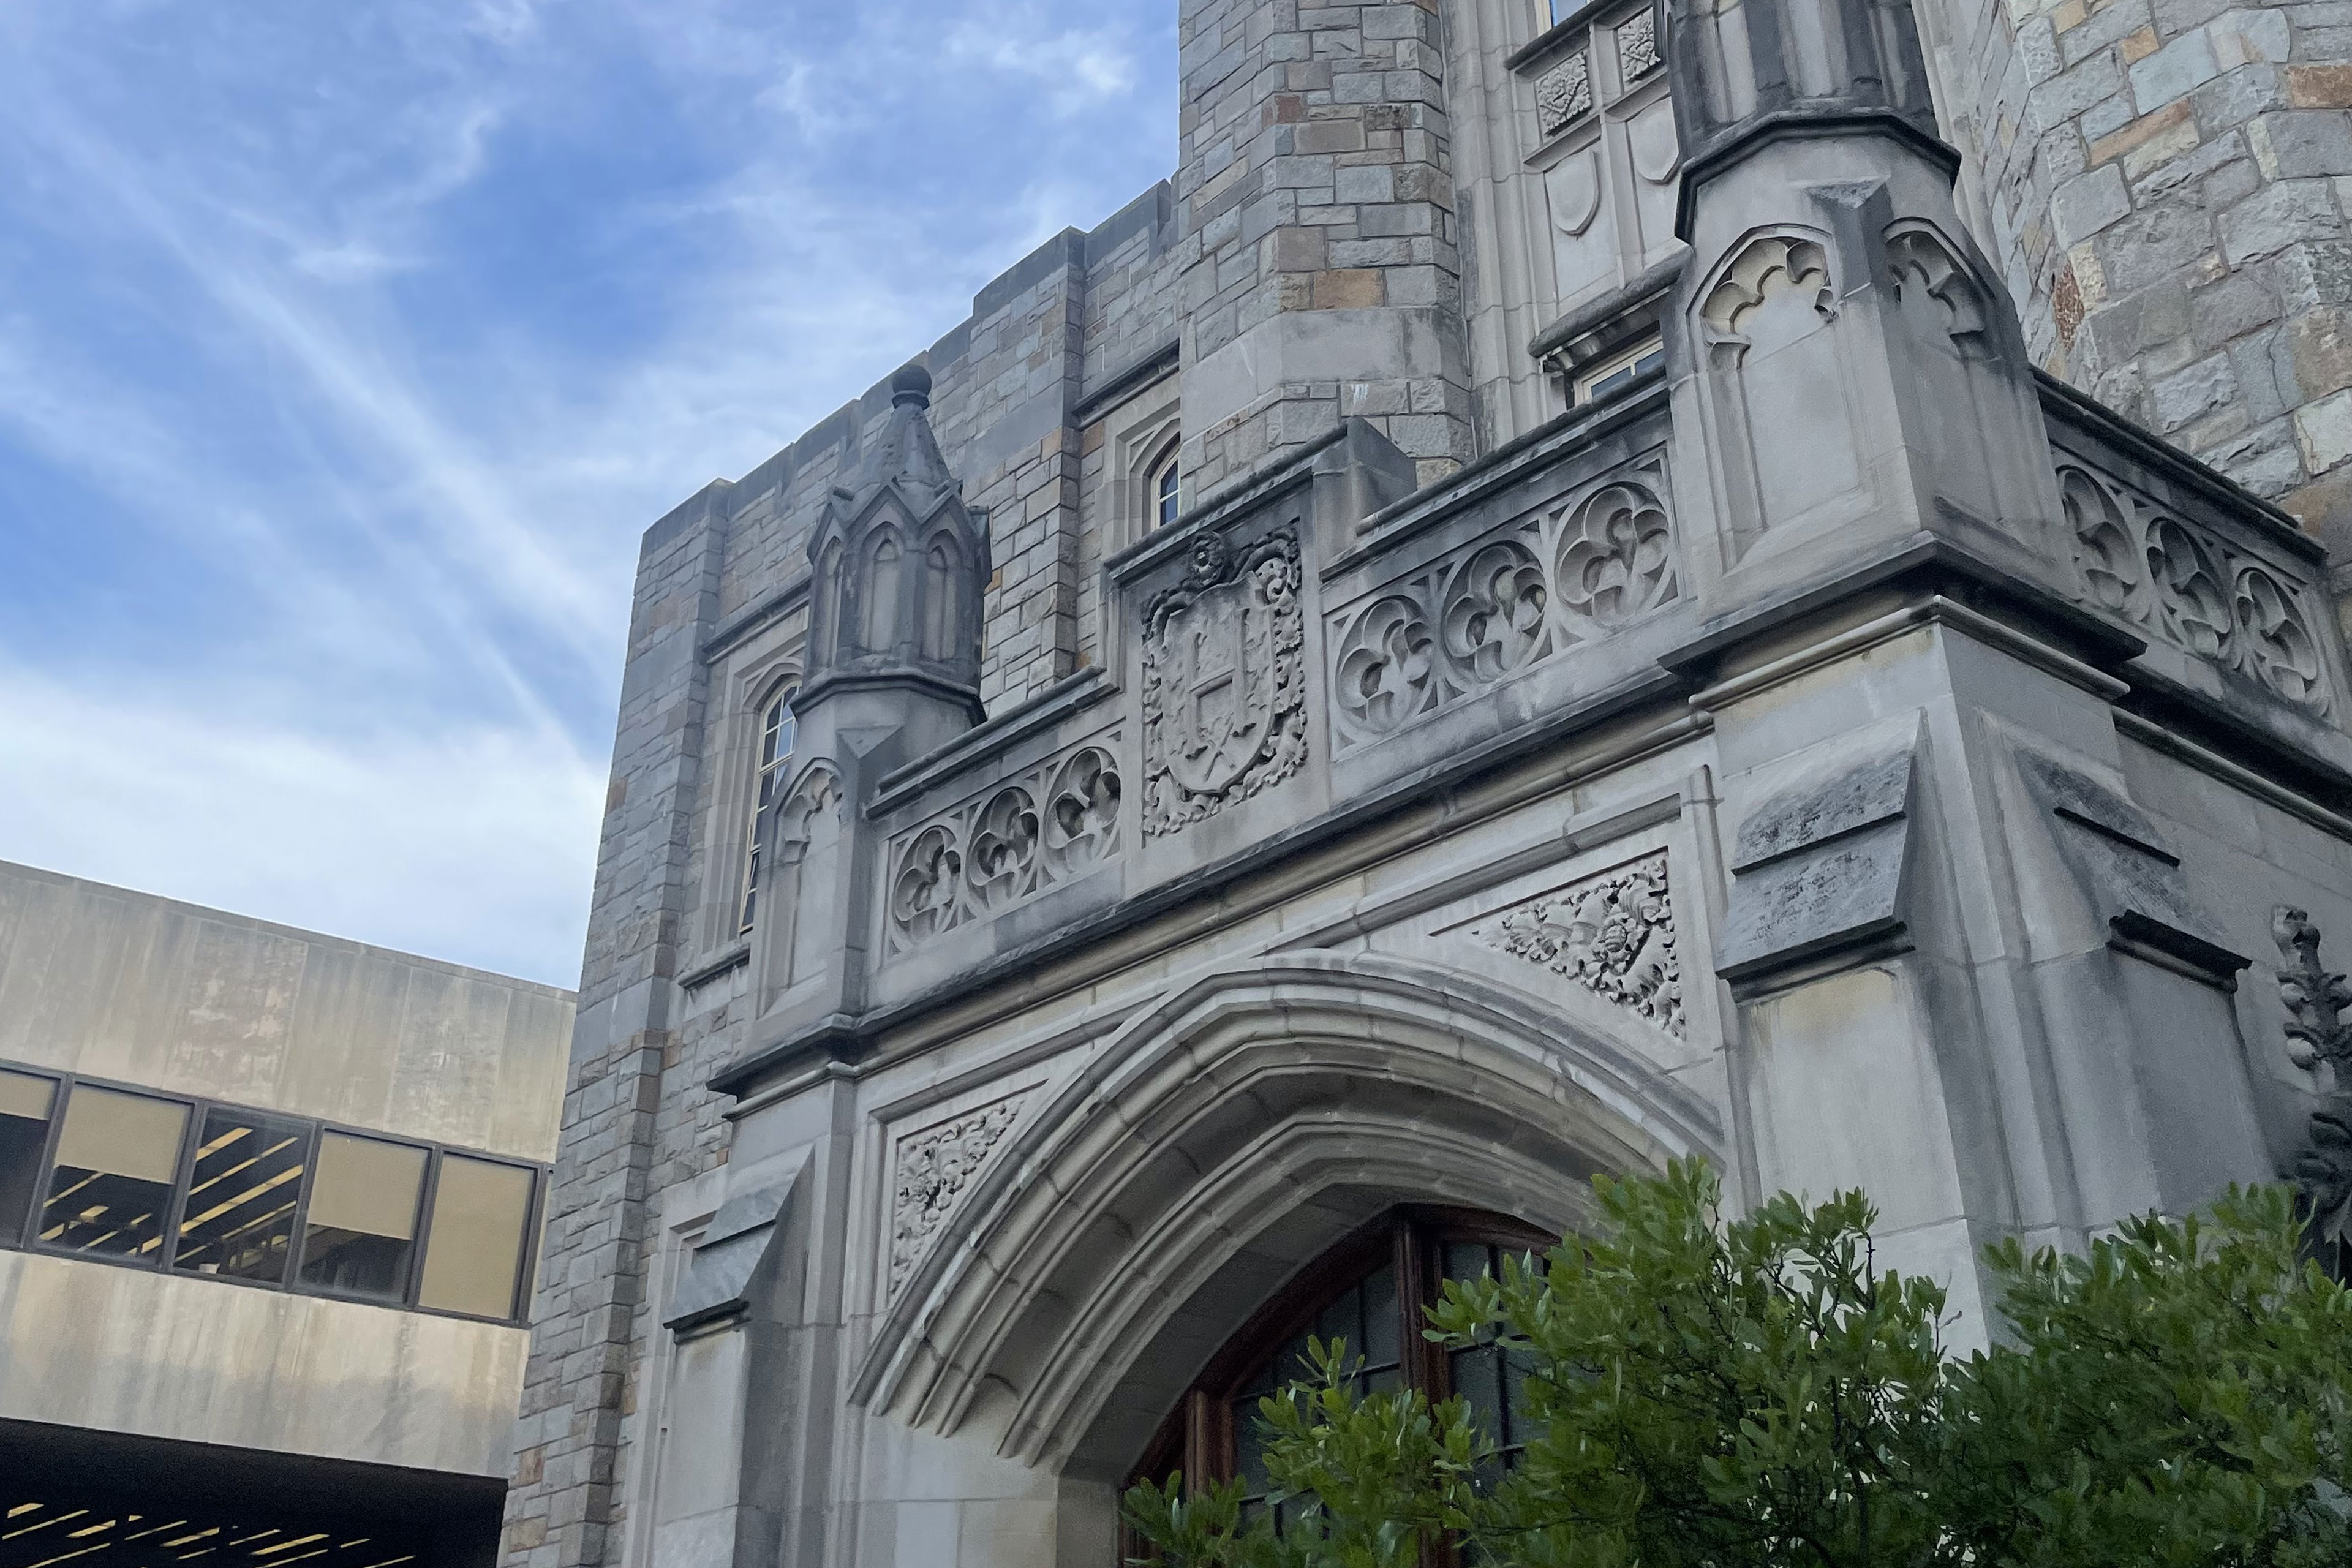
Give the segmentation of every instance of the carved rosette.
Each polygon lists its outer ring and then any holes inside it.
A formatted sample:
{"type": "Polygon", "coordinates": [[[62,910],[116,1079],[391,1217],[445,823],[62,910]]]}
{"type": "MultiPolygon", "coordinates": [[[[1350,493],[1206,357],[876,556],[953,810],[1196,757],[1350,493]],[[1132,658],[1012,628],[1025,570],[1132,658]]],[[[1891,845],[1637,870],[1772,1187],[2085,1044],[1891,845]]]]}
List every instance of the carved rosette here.
{"type": "Polygon", "coordinates": [[[1654,11],[1645,8],[1614,32],[1622,80],[1629,84],[1657,68],[1662,62],[1656,43],[1654,11]]]}
{"type": "Polygon", "coordinates": [[[1587,58],[1581,51],[1568,56],[1538,80],[1535,90],[1541,134],[1549,138],[1592,109],[1592,96],[1587,58]]]}
{"type": "Polygon", "coordinates": [[[1473,934],[1490,946],[1574,981],[1595,995],[1678,1037],[1686,1033],[1666,852],[1661,849],[1635,862],[1507,909],[1471,928],[1473,934]]]}
{"type": "Polygon", "coordinates": [[[901,1140],[897,1147],[893,1168],[889,1293],[894,1300],[926,1253],[975,1174],[1016,1121],[1027,1096],[1025,1091],[977,1109],[901,1140]]]}
{"type": "Polygon", "coordinates": [[[946,931],[1008,909],[1092,870],[1118,852],[1120,788],[1115,734],[1082,742],[929,818],[893,838],[887,860],[888,951],[908,952],[946,931]]]}
{"type": "Polygon", "coordinates": [[[2087,468],[2068,463],[2058,469],[2060,495],[2075,568],[2077,597],[2217,666],[2243,673],[2290,702],[2324,714],[2331,705],[2322,651],[2305,605],[2305,590],[2274,565],[2245,556],[2201,527],[2161,510],[2140,496],[2087,468]]]}
{"type": "Polygon", "coordinates": [[[1166,836],[1267,790],[1297,772],[1306,759],[1300,561],[1297,534],[1284,531],[1236,551],[1213,533],[1201,536],[1182,583],[1154,596],[1145,609],[1141,658],[1143,830],[1148,836],[1166,836]]]}
{"type": "Polygon", "coordinates": [[[1571,646],[1598,637],[1678,598],[1675,539],[1659,464],[1647,459],[1448,552],[1403,581],[1385,584],[1327,621],[1336,744],[1342,750],[1379,740],[1537,667],[1571,646]]]}

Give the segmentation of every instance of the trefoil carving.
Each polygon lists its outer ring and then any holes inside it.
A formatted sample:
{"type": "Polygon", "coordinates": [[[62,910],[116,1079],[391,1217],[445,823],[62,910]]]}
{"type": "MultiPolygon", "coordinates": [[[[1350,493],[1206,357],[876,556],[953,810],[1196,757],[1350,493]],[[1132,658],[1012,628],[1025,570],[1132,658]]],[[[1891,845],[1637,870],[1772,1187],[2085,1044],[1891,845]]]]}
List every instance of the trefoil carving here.
{"type": "Polygon", "coordinates": [[[1026,1097],[1026,1093],[1002,1099],[899,1142],[894,1161],[889,1291],[894,1300],[929,1249],[974,1175],[1016,1121],[1026,1097]]]}
{"type": "Polygon", "coordinates": [[[1284,531],[1235,551],[1213,532],[1200,537],[1182,581],[1151,598],[1144,615],[1141,681],[1143,774],[1142,828],[1147,836],[1167,836],[1271,788],[1297,771],[1307,755],[1299,550],[1297,533],[1284,531]]]}
{"type": "Polygon", "coordinates": [[[1473,934],[1490,946],[1572,980],[1594,994],[1679,1037],[1685,1034],[1681,973],[1665,850],[1661,849],[1623,867],[1516,905],[1472,927],[1473,934]]]}
{"type": "Polygon", "coordinates": [[[2077,597],[2222,668],[2242,672],[2289,702],[2323,714],[2331,707],[2326,667],[2302,586],[2269,563],[2247,557],[2202,527],[2164,511],[2089,468],[2067,463],[2058,470],[2059,490],[2075,571],[2077,597]]]}
{"type": "Polygon", "coordinates": [[[1335,611],[1327,623],[1335,743],[1340,749],[1370,742],[1519,675],[1566,649],[1635,620],[1678,597],[1674,533],[1658,463],[1652,459],[1616,473],[1450,552],[1403,581],[1382,585],[1367,600],[1335,611]]]}
{"type": "Polygon", "coordinates": [[[1116,757],[1118,739],[1114,734],[1085,742],[953,805],[893,838],[887,860],[887,950],[892,954],[908,952],[950,929],[993,915],[1091,871],[1118,853],[1121,786],[1116,757]]]}

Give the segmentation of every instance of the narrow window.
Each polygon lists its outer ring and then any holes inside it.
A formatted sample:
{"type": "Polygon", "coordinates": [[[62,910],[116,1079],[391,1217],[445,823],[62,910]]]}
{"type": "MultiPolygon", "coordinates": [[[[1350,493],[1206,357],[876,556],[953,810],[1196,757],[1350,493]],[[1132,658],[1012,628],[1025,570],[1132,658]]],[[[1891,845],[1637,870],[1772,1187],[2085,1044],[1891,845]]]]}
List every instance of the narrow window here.
{"type": "Polygon", "coordinates": [[[1577,380],[1574,401],[1580,405],[1601,402],[1632,386],[1637,381],[1663,368],[1664,363],[1662,344],[1654,340],[1603,363],[1577,380]]]}
{"type": "Polygon", "coordinates": [[[1171,446],[1156,472],[1152,483],[1153,507],[1153,524],[1155,528],[1167,527],[1174,522],[1180,511],[1180,476],[1176,449],[1171,446]]]}
{"type": "Polygon", "coordinates": [[[155,1262],[162,1247],[190,1108],[184,1103],[78,1085],[68,1098],[41,1223],[40,1240],[63,1249],[155,1262]]]}
{"type": "Polygon", "coordinates": [[[887,655],[898,645],[900,589],[900,551],[896,540],[886,535],[876,543],[870,558],[870,569],[863,584],[862,624],[859,637],[860,652],[887,655]]]}
{"type": "Polygon", "coordinates": [[[406,1294],[427,1151],[422,1148],[332,1131],[321,1135],[304,1232],[299,1279],[306,1285],[372,1301],[400,1302],[406,1294]]]}
{"type": "Polygon", "coordinates": [[[786,687],[772,697],[762,712],[753,802],[749,828],[749,844],[738,931],[748,931],[754,922],[761,869],[761,841],[767,820],[782,781],[782,766],[792,752],[797,727],[791,704],[797,689],[786,687]]]}
{"type": "Polygon", "coordinates": [[[922,654],[926,659],[941,663],[951,662],[955,657],[957,610],[955,585],[960,554],[950,540],[941,538],[935,541],[927,552],[922,654]]]}
{"type": "Polygon", "coordinates": [[[20,1246],[37,1186],[37,1174],[55,1098],[56,1083],[47,1078],[0,1069],[0,1245],[20,1246]]]}
{"type": "Polygon", "coordinates": [[[447,1154],[442,1159],[417,1304],[424,1307],[499,1319],[514,1318],[534,1175],[526,1168],[447,1154]]]}
{"type": "Polygon", "coordinates": [[[295,1213],[310,1156],[310,1127],[305,1122],[222,1108],[206,1112],[173,1257],[178,1270],[283,1284],[292,1249],[295,1213]]]}

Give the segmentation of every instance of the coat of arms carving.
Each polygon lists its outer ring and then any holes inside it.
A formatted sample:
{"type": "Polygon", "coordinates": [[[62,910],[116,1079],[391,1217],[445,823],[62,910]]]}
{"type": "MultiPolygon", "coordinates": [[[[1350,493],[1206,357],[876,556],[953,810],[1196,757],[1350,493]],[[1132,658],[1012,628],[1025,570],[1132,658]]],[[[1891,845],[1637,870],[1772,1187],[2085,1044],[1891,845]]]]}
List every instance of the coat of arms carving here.
{"type": "Polygon", "coordinates": [[[1153,596],[1144,616],[1141,689],[1144,762],[1142,826],[1147,836],[1167,836],[1276,784],[1299,769],[1307,752],[1299,549],[1297,534],[1286,531],[1235,550],[1213,533],[1196,540],[1183,582],[1153,596]]]}

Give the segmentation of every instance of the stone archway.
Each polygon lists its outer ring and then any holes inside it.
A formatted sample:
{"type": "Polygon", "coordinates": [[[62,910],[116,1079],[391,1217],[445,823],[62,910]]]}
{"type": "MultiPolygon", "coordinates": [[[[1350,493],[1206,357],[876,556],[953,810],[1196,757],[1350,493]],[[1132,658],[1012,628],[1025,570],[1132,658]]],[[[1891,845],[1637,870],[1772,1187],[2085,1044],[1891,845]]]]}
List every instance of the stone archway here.
{"type": "Polygon", "coordinates": [[[1633,1052],[1571,1025],[1535,999],[1438,965],[1388,956],[1306,953],[1261,960],[1191,978],[1133,1019],[1013,1132],[881,1322],[852,1392],[856,1402],[934,1432],[954,1432],[984,1407],[1001,1455],[1098,1486],[1121,1475],[1201,1362],[1288,1272],[1382,1208],[1402,1200],[1463,1205],[1564,1230],[1580,1220],[1585,1181],[1595,1170],[1654,1170],[1678,1155],[1718,1156],[1721,1138],[1713,1110],[1633,1052]]]}

